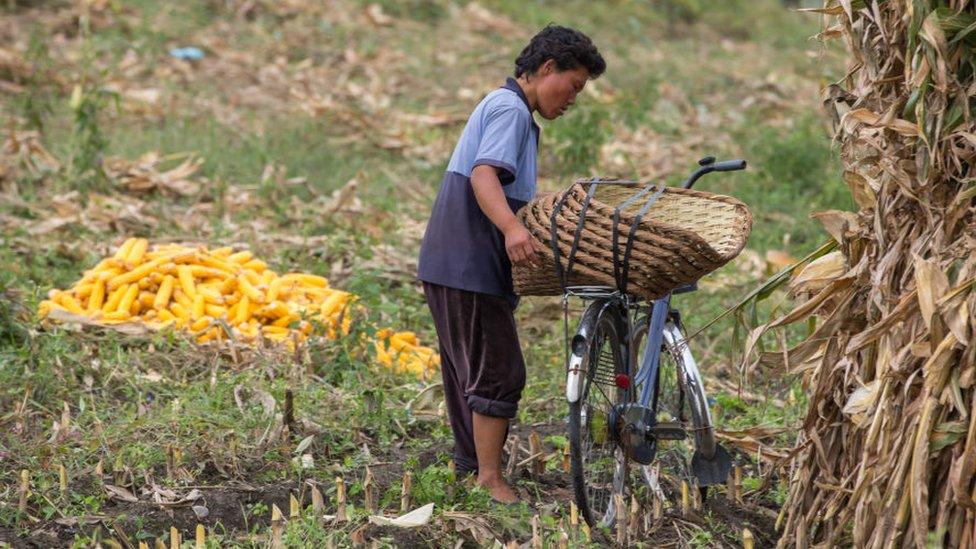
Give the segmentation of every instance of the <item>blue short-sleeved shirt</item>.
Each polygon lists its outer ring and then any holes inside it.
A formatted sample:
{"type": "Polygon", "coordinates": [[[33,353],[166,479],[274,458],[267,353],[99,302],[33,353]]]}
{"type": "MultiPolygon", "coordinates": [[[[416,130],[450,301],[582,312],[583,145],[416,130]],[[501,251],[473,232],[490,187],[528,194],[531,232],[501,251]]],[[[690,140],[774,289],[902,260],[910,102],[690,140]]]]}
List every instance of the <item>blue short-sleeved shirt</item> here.
{"type": "Polygon", "coordinates": [[[435,201],[421,247],[418,274],[420,280],[459,289],[507,297],[513,305],[517,302],[512,286],[511,265],[505,249],[503,235],[480,209],[473,191],[470,178],[473,168],[479,165],[495,166],[510,208],[515,212],[533,198],[536,191],[536,163],[539,129],[532,116],[526,97],[516,81],[510,77],[504,86],[488,94],[473,111],[454,150],[435,201]]]}

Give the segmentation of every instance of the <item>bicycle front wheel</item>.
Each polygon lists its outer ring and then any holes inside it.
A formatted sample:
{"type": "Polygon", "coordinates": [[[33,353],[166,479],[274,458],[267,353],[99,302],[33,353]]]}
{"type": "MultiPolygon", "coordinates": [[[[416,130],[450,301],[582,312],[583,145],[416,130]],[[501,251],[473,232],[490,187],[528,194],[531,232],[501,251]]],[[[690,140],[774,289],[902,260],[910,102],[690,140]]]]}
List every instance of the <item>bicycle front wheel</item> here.
{"type": "Polygon", "coordinates": [[[578,400],[569,404],[569,429],[571,468],[576,502],[585,520],[592,526],[600,525],[611,526],[615,520],[614,494],[625,492],[628,475],[628,460],[618,444],[613,423],[614,407],[627,401],[632,393],[618,386],[617,375],[626,373],[625,357],[626,343],[622,336],[625,330],[623,313],[615,306],[602,301],[596,301],[590,305],[584,314],[574,342],[574,354],[580,353],[582,361],[579,365],[581,380],[578,400]]]}
{"type": "MultiPolygon", "coordinates": [[[[655,389],[656,397],[655,415],[658,421],[679,422],[693,439],[695,448],[707,459],[712,459],[716,450],[715,432],[711,419],[703,382],[696,363],[678,326],[670,321],[665,324],[655,389]]],[[[645,317],[635,324],[631,337],[632,357],[638,364],[645,350],[649,320],[645,317]]],[[[638,394],[642,387],[637,387],[638,394]]]]}

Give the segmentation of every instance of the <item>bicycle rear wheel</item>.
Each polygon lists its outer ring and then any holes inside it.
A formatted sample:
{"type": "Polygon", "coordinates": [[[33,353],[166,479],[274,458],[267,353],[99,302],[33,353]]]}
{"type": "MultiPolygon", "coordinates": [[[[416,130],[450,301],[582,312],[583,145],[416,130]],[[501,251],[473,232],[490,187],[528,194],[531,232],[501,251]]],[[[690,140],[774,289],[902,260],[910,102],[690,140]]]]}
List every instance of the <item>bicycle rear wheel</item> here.
{"type": "Polygon", "coordinates": [[[576,502],[584,518],[591,526],[601,525],[612,526],[615,520],[614,494],[626,492],[629,464],[615,437],[615,426],[611,424],[614,408],[631,398],[632,393],[618,386],[616,376],[626,373],[625,357],[626,341],[621,337],[626,330],[620,309],[603,301],[596,301],[587,308],[574,341],[574,354],[582,355],[580,397],[569,405],[569,427],[571,470],[576,502]]]}

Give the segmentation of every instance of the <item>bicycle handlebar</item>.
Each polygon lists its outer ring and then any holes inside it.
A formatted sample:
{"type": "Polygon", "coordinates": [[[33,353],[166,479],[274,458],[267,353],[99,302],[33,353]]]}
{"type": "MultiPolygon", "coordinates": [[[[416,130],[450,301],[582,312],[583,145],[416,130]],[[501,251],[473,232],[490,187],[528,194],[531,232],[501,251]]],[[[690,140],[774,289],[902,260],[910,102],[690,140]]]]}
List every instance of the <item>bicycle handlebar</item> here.
{"type": "Polygon", "coordinates": [[[747,165],[746,161],[743,159],[736,159],[738,160],[733,160],[718,162],[712,165],[714,171],[735,171],[745,169],[747,165]]]}
{"type": "Polygon", "coordinates": [[[734,171],[746,169],[747,164],[744,159],[740,159],[717,162],[716,163],[714,157],[705,157],[699,161],[700,166],[684,183],[682,187],[689,190],[697,180],[704,175],[716,171],[734,171]]]}
{"type": "MultiPolygon", "coordinates": [[[[709,156],[703,158],[698,162],[700,166],[682,185],[683,188],[690,189],[699,178],[708,173],[715,172],[722,172],[744,170],[747,166],[747,162],[743,159],[739,159],[716,162],[714,157],[709,156]]],[[[596,185],[611,185],[636,186],[642,184],[638,181],[634,180],[604,179],[578,179],[573,183],[578,183],[596,185]]]]}

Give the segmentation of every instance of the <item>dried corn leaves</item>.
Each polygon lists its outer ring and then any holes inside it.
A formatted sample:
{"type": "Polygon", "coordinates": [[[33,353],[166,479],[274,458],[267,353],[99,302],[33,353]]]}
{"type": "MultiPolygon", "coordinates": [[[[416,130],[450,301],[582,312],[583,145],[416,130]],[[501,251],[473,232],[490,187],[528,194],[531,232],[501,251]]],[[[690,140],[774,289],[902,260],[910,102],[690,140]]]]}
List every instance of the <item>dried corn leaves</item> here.
{"type": "Polygon", "coordinates": [[[843,37],[851,55],[849,73],[825,104],[834,111],[846,181],[859,209],[858,213],[826,212],[818,216],[838,245],[837,250],[808,265],[792,282],[799,304],[794,311],[754,331],[751,343],[769,328],[818,316],[817,326],[807,340],[784,352],[749,354],[754,363],[788,362],[788,367],[803,372],[811,403],[799,440],[780,546],[927,546],[976,547],[976,497],[973,480],[976,469],[976,351],[973,312],[976,307],[976,222],[974,216],[976,145],[976,3],[966,0],[894,2],[829,0],[821,10],[826,22],[824,37],[843,37]]]}

